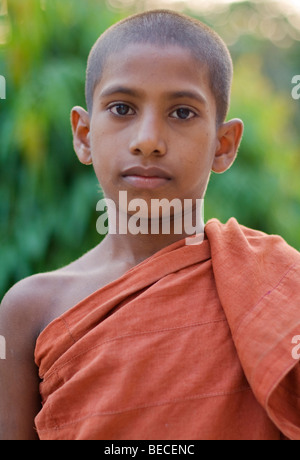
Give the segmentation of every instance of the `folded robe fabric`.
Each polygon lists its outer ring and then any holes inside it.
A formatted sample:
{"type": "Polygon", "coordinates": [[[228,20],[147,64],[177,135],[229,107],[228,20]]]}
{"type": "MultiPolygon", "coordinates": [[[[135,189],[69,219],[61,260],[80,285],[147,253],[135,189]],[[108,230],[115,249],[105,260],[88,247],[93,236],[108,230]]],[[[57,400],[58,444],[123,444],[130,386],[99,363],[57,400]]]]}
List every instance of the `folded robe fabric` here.
{"type": "Polygon", "coordinates": [[[41,440],[134,440],[204,439],[209,440],[253,440],[300,439],[300,366],[296,340],[300,333],[300,253],[286,244],[283,239],[243,227],[233,217],[224,225],[214,218],[205,225],[205,240],[200,244],[186,245],[184,239],[161,250],[126,273],[122,277],[100,289],[48,325],[38,338],[35,355],[41,378],[40,390],[43,406],[35,421],[38,434],[41,440]]]}

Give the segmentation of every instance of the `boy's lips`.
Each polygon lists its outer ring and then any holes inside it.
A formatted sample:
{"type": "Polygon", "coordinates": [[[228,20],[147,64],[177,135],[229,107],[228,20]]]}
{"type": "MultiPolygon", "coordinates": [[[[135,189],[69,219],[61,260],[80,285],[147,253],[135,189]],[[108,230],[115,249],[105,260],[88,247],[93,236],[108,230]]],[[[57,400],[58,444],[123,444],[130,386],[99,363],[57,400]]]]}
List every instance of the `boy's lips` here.
{"type": "Polygon", "coordinates": [[[137,188],[152,189],[166,184],[171,178],[170,174],[166,171],[158,167],[150,167],[134,166],[124,170],[121,174],[125,181],[131,185],[137,188]]]}

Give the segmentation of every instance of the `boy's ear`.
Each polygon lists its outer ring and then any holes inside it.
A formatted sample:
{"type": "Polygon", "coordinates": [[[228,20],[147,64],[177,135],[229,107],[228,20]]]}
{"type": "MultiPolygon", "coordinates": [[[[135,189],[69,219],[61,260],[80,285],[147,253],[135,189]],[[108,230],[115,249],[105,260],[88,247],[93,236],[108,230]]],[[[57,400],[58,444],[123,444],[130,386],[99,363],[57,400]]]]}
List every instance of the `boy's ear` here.
{"type": "Polygon", "coordinates": [[[238,148],[240,144],[243,132],[243,122],[239,119],[233,119],[219,126],[217,137],[218,135],[218,142],[216,151],[212,167],[212,170],[217,173],[222,173],[229,169],[233,163],[235,159],[237,154],[238,148]]]}
{"type": "Polygon", "coordinates": [[[91,148],[90,143],[90,121],[88,112],[81,107],[77,106],[71,110],[71,122],[73,137],[73,143],[74,149],[80,162],[84,164],[88,165],[92,164],[91,148]]]}

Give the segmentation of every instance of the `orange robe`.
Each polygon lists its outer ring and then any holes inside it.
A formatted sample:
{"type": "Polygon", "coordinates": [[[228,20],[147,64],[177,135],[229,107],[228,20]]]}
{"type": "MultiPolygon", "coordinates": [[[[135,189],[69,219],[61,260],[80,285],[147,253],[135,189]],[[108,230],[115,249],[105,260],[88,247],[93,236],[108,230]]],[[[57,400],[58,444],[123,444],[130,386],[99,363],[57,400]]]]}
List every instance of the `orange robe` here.
{"type": "Polygon", "coordinates": [[[283,239],[243,227],[234,218],[223,224],[214,218],[205,225],[205,239],[201,245],[186,245],[184,239],[161,250],[126,273],[122,277],[97,291],[48,325],[37,340],[35,357],[42,381],[40,387],[43,406],[36,418],[36,426],[40,439],[49,440],[184,440],[273,440],[285,438],[300,440],[300,368],[293,338],[300,334],[300,253],[286,244],[283,239]]]}

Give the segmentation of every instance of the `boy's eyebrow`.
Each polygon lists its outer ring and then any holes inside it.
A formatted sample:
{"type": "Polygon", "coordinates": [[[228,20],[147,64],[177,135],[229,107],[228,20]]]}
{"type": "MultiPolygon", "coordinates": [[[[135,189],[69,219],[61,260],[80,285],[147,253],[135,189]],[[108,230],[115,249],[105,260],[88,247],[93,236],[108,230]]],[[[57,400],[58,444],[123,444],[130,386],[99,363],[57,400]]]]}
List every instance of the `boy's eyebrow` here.
{"type": "MultiPolygon", "coordinates": [[[[207,100],[200,92],[191,90],[182,90],[178,91],[171,91],[166,93],[166,97],[169,99],[188,98],[197,100],[200,104],[206,104],[207,100]]],[[[131,88],[117,85],[115,86],[111,86],[105,89],[101,92],[100,97],[106,97],[110,96],[114,94],[120,93],[136,97],[140,96],[140,92],[131,88]]]]}
{"type": "Polygon", "coordinates": [[[207,102],[206,98],[199,92],[197,91],[185,90],[181,90],[183,91],[179,91],[171,92],[167,93],[167,94],[170,99],[185,98],[195,99],[196,100],[202,104],[206,104],[207,102]]]}
{"type": "Polygon", "coordinates": [[[134,96],[138,96],[139,95],[138,91],[136,91],[130,88],[122,86],[111,86],[105,89],[100,93],[100,97],[107,97],[117,93],[122,93],[128,95],[134,96]]]}

